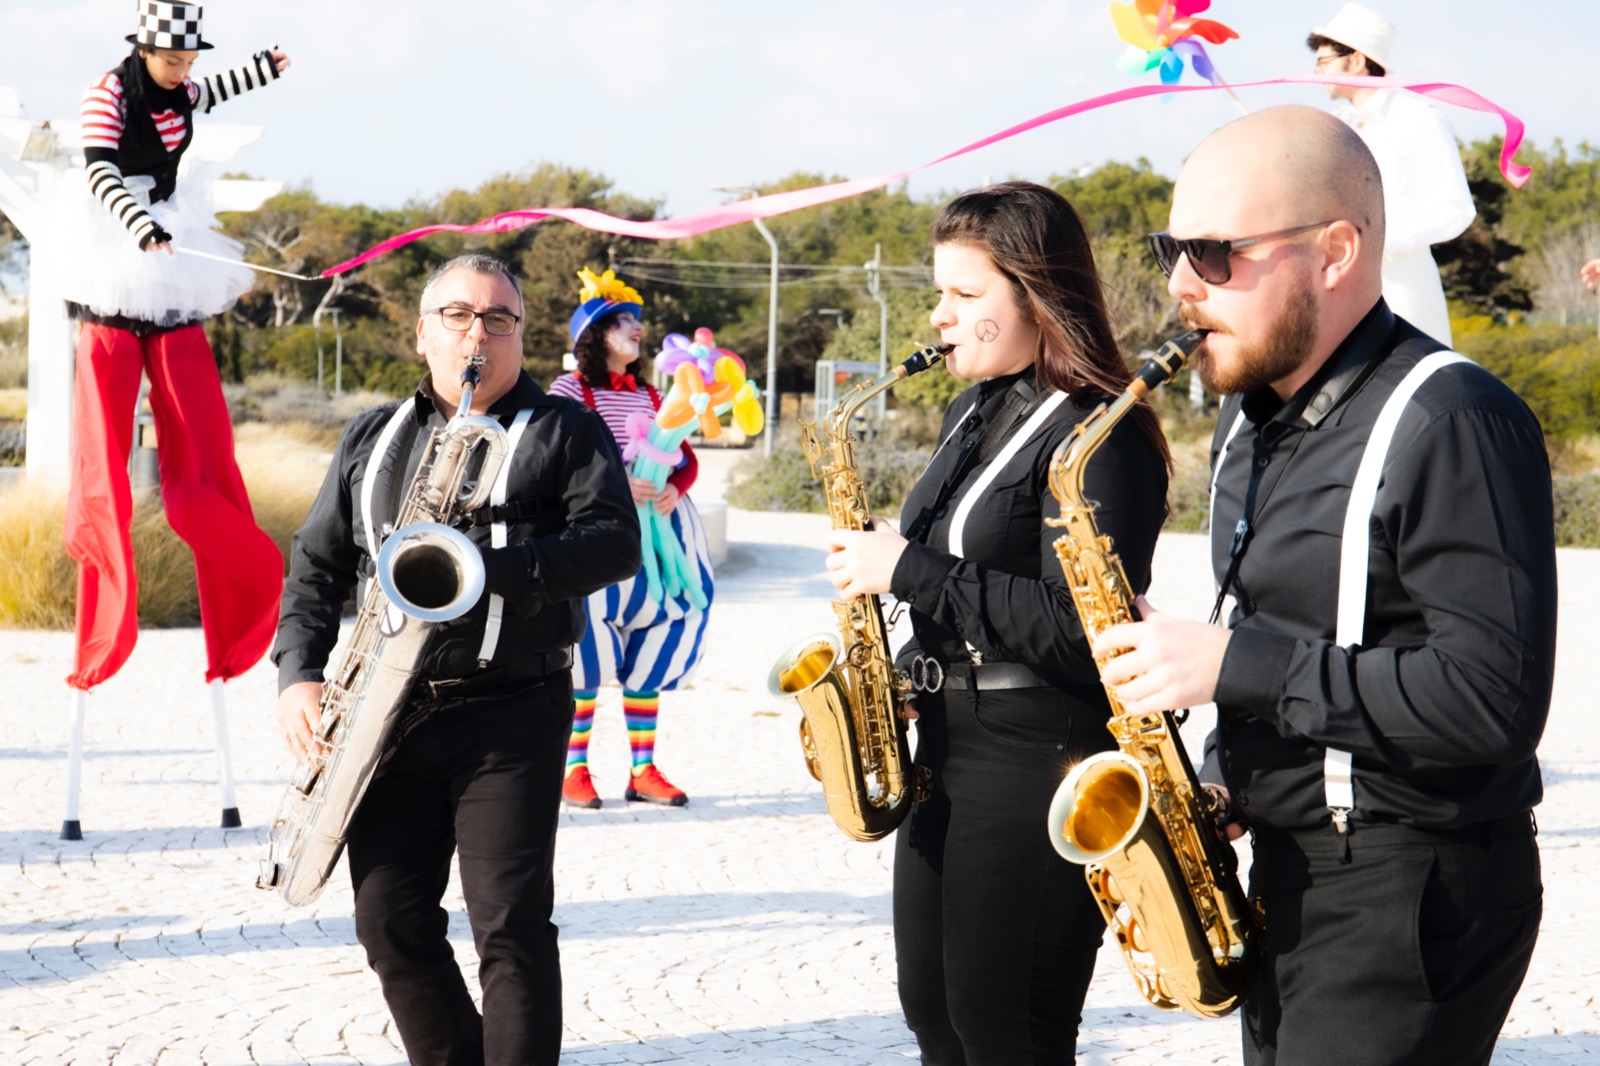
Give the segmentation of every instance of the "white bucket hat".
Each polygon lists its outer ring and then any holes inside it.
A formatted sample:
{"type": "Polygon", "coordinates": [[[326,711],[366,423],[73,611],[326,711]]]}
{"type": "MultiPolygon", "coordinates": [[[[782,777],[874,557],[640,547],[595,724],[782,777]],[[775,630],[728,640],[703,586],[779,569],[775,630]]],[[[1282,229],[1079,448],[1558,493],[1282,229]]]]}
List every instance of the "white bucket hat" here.
{"type": "Polygon", "coordinates": [[[1337,42],[1357,51],[1387,69],[1389,65],[1389,55],[1396,33],[1392,24],[1370,9],[1358,3],[1345,3],[1327,25],[1312,27],[1312,33],[1337,42]]]}

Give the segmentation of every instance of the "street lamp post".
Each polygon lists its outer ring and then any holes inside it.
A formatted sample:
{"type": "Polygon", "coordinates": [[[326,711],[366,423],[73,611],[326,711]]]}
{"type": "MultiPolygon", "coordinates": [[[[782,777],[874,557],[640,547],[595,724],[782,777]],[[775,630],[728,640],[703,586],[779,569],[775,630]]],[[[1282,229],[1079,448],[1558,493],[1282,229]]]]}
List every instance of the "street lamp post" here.
{"type": "MultiPolygon", "coordinates": [[[[752,222],[769,245],[771,252],[767,377],[766,390],[766,422],[764,436],[764,456],[772,457],[777,419],[776,399],[777,395],[777,384],[776,373],[778,357],[777,348],[779,281],[779,247],[773,235],[760,218],[751,218],[752,222]]],[[[714,187],[713,191],[745,194],[751,197],[759,195],[759,189],[747,186],[732,187],[714,187]]]]}
{"type": "Polygon", "coordinates": [[[888,357],[887,347],[888,311],[886,300],[882,294],[881,269],[881,244],[876,244],[874,259],[865,264],[869,292],[880,306],[880,348],[879,375],[886,373],[888,357]]]}

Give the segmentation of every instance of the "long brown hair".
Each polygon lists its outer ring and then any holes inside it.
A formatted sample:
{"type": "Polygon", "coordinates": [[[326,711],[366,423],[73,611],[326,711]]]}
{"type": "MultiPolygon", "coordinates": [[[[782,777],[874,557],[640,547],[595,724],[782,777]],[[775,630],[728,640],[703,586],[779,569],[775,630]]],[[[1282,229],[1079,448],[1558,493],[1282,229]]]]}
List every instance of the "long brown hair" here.
{"type": "MultiPolygon", "coordinates": [[[[981,250],[1012,283],[1019,305],[1040,331],[1041,349],[1036,366],[1037,381],[1043,388],[1065,392],[1080,404],[1111,400],[1125,390],[1134,375],[1118,350],[1088,237],[1076,211],[1064,197],[1046,186],[1014,180],[963,193],[945,205],[931,227],[931,243],[963,245],[981,250]]],[[[1143,402],[1130,415],[1156,447],[1170,470],[1171,456],[1156,414],[1143,402]]]]}

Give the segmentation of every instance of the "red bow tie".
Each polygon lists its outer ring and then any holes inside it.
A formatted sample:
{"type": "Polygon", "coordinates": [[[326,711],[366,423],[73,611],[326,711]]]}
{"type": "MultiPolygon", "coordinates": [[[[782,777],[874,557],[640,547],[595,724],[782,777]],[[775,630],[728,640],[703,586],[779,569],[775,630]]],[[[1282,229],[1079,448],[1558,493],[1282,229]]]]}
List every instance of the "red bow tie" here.
{"type": "Polygon", "coordinates": [[[637,382],[632,374],[620,374],[613,372],[609,372],[610,386],[613,391],[637,391],[637,382]]]}

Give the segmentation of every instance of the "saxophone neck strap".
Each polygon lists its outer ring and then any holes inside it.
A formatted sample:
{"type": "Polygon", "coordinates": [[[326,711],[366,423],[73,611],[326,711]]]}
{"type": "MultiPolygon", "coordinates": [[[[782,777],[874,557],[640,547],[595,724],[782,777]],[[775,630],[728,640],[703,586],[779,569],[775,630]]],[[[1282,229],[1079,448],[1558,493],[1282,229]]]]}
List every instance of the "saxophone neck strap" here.
{"type": "MultiPolygon", "coordinates": [[[[373,506],[374,495],[384,461],[401,430],[405,427],[403,456],[408,457],[417,432],[416,421],[414,417],[415,401],[413,396],[401,403],[385,425],[371,451],[364,473],[360,494],[363,530],[369,562],[375,562],[380,547],[379,524],[373,506]]],[[[398,473],[392,471],[389,480],[390,491],[386,495],[387,507],[382,520],[387,521],[397,513],[399,505],[399,494],[395,486],[403,482],[406,463],[403,458],[397,462],[398,473]]]]}

